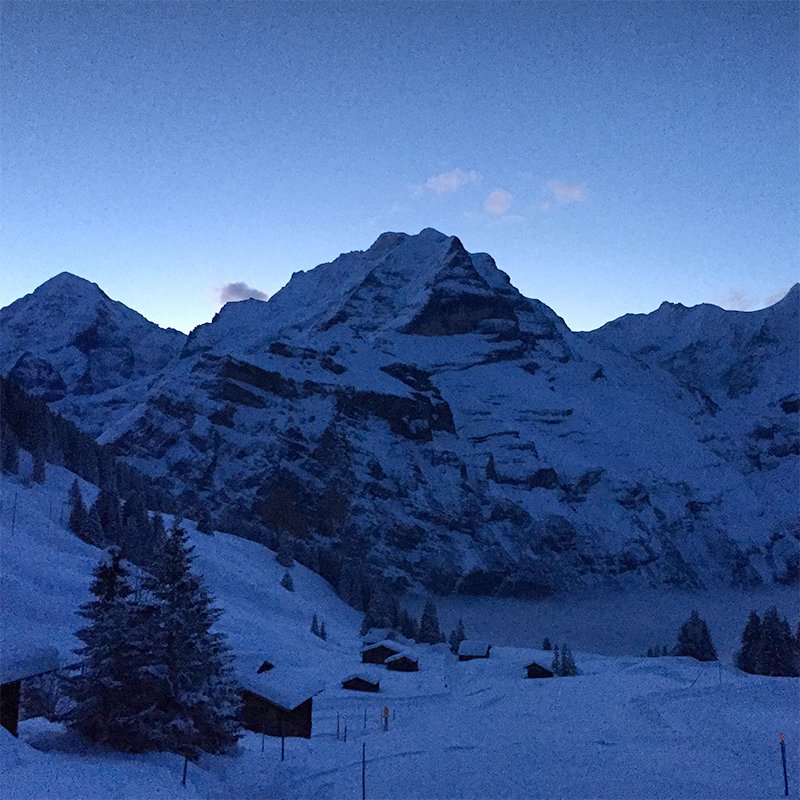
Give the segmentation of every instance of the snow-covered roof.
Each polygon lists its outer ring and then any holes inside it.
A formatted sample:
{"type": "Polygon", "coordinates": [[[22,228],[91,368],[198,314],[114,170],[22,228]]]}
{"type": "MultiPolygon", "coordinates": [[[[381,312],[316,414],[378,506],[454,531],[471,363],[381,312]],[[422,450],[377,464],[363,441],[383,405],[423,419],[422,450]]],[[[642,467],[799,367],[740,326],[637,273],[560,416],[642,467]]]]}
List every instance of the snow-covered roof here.
{"type": "Polygon", "coordinates": [[[458,655],[473,656],[485,656],[491,646],[491,645],[485,642],[474,640],[463,640],[459,646],[458,655]]]}
{"type": "Polygon", "coordinates": [[[55,647],[33,649],[26,652],[3,652],[0,658],[0,683],[4,684],[25,678],[31,677],[59,669],[61,665],[58,651],[55,647]]]}
{"type": "Polygon", "coordinates": [[[361,680],[375,685],[379,684],[379,680],[371,676],[366,675],[362,673],[363,674],[353,674],[346,677],[342,679],[342,683],[344,683],[353,680],[361,680]]]}
{"type": "Polygon", "coordinates": [[[367,645],[376,643],[385,640],[392,640],[394,633],[391,628],[372,628],[366,632],[366,634],[362,637],[365,644],[367,645]]]}
{"type": "Polygon", "coordinates": [[[401,659],[407,659],[416,663],[418,661],[407,653],[402,652],[395,655],[391,656],[386,659],[384,663],[388,664],[388,663],[397,661],[401,659]]]}
{"type": "Polygon", "coordinates": [[[237,677],[242,688],[256,694],[288,711],[292,710],[308,699],[323,691],[325,687],[324,683],[306,675],[286,668],[277,667],[269,671],[259,674],[254,671],[237,671],[237,677]]]}
{"type": "Polygon", "coordinates": [[[392,651],[396,653],[400,652],[401,648],[399,644],[395,641],[386,639],[364,646],[361,650],[362,653],[376,648],[382,646],[392,650],[392,651]]]}

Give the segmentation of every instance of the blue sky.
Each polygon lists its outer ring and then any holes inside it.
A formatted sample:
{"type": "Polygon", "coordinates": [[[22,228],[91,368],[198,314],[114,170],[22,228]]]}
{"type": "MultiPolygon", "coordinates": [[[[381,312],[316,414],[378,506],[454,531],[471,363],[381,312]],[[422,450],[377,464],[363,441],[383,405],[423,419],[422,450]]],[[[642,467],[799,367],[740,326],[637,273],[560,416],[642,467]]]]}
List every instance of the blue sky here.
{"type": "Polygon", "coordinates": [[[0,6],[0,159],[1,306],[63,270],[80,274],[154,321],[186,330],[212,318],[224,287],[237,282],[271,295],[295,272],[369,245],[384,230],[416,231],[429,226],[460,237],[469,250],[490,252],[523,293],[548,303],[575,329],[593,328],[624,313],[651,311],[663,300],[750,309],[773,302],[798,280],[799,137],[798,3],[425,3],[6,2],[0,6]]]}

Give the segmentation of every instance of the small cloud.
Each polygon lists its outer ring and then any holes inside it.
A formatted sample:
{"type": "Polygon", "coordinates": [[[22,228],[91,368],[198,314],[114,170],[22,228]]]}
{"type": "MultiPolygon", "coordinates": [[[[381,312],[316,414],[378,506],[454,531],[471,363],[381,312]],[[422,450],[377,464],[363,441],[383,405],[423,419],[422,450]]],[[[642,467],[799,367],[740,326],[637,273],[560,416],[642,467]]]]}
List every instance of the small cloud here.
{"type": "Polygon", "coordinates": [[[268,295],[260,290],[250,287],[244,282],[233,282],[224,285],[218,289],[218,299],[221,304],[249,299],[255,299],[265,301],[268,299],[268,295]]]}
{"type": "Polygon", "coordinates": [[[733,288],[728,290],[721,300],[720,305],[729,310],[746,311],[751,310],[757,305],[752,297],[739,289],[733,288]]]}
{"type": "Polygon", "coordinates": [[[551,180],[547,182],[544,192],[544,199],[540,205],[540,210],[549,211],[557,207],[578,203],[585,203],[589,201],[589,195],[586,185],[582,183],[571,183],[555,180],[551,180]]]}
{"type": "Polygon", "coordinates": [[[414,193],[418,195],[426,191],[430,191],[439,194],[455,192],[467,185],[478,182],[481,178],[480,174],[473,170],[467,171],[457,168],[450,171],[438,174],[429,178],[422,184],[416,188],[414,193]]]}
{"type": "Polygon", "coordinates": [[[484,201],[484,210],[489,214],[495,216],[500,216],[506,214],[512,204],[513,198],[510,192],[500,188],[491,191],[484,201]]]}

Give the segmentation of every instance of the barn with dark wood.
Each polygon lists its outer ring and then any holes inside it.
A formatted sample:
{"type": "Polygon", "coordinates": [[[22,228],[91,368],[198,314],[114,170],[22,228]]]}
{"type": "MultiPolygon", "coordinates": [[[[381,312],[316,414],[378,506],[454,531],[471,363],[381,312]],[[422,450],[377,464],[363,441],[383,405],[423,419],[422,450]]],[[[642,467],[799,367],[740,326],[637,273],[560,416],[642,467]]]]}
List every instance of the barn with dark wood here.
{"type": "Polygon", "coordinates": [[[382,640],[382,641],[368,645],[362,648],[361,652],[362,662],[367,663],[381,664],[385,663],[386,659],[399,653],[402,649],[397,643],[390,640],[382,640]]]}
{"type": "Polygon", "coordinates": [[[491,645],[483,642],[472,640],[465,640],[460,643],[458,654],[458,661],[468,661],[478,659],[490,658],[491,645]]]}
{"type": "Polygon", "coordinates": [[[388,670],[407,672],[415,672],[419,670],[419,664],[418,660],[414,659],[407,654],[403,653],[396,654],[398,655],[388,657],[384,662],[388,670]]]}
{"type": "Polygon", "coordinates": [[[355,691],[368,692],[380,692],[380,682],[362,675],[353,675],[343,680],[341,684],[343,688],[355,691]]]}
{"type": "Polygon", "coordinates": [[[532,662],[526,666],[526,677],[530,679],[537,678],[550,678],[554,677],[554,673],[550,670],[535,662],[532,662]]]}
{"type": "Polygon", "coordinates": [[[247,668],[241,666],[236,670],[241,688],[242,706],[241,715],[243,727],[254,732],[275,736],[310,738],[312,733],[313,698],[324,689],[321,685],[287,669],[276,667],[262,673],[251,666],[247,668]]]}
{"type": "Polygon", "coordinates": [[[0,724],[14,736],[18,736],[19,710],[22,681],[56,671],[61,667],[58,652],[55,648],[43,648],[17,654],[4,653],[0,669],[0,724]]]}

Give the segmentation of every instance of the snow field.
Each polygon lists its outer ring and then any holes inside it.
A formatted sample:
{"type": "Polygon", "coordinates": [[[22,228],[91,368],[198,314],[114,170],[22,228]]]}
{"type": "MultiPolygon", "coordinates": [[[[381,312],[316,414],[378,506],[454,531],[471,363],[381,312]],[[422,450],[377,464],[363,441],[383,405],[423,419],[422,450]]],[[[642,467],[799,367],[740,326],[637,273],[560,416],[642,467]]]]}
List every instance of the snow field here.
{"type": "MultiPolygon", "coordinates": [[[[55,800],[148,800],[152,798],[271,798],[331,800],[361,796],[361,746],[365,743],[367,798],[462,798],[779,798],[784,794],[777,734],[786,734],[792,796],[799,797],[800,679],[746,676],[731,667],[679,658],[611,657],[591,654],[577,638],[570,640],[581,675],[574,678],[525,680],[523,666],[534,659],[548,667],[552,655],[532,648],[501,645],[515,634],[513,620],[489,601],[473,601],[465,618],[469,635],[495,640],[490,660],[459,663],[443,645],[409,647],[420,662],[420,673],[396,673],[360,662],[359,614],[345,605],[322,579],[297,564],[291,569],[296,590],[289,593],[278,584],[283,571],[270,550],[228,535],[203,536],[187,521],[199,569],[223,612],[220,624],[238,655],[260,655],[308,680],[322,680],[327,689],[315,698],[313,738],[286,740],[286,761],[280,762],[280,739],[262,737],[247,732],[233,756],[204,756],[189,768],[186,788],[181,785],[182,759],[172,754],[126,755],[91,746],[63,728],[38,719],[22,722],[20,741],[0,730],[4,799],[55,800]],[[381,680],[379,695],[342,690],[339,681],[357,671],[381,680]],[[313,612],[325,621],[330,637],[325,643],[308,631],[313,612]],[[382,706],[390,708],[389,732],[380,729],[382,706]],[[336,739],[337,714],[342,732],[347,723],[348,740],[336,739]]],[[[79,541],[59,521],[73,475],[50,465],[45,485],[24,485],[28,461],[23,458],[22,479],[0,476],[2,541],[0,585],[4,658],[26,645],[55,646],[68,656],[79,620],[74,610],[88,598],[88,584],[100,551],[79,541]]],[[[624,622],[620,604],[612,605],[619,617],[619,637],[637,621],[624,622]]],[[[564,619],[575,612],[570,601],[563,600],[564,619]]],[[[560,642],[562,630],[540,630],[560,642]]],[[[517,639],[532,642],[529,629],[517,639]]]]}

